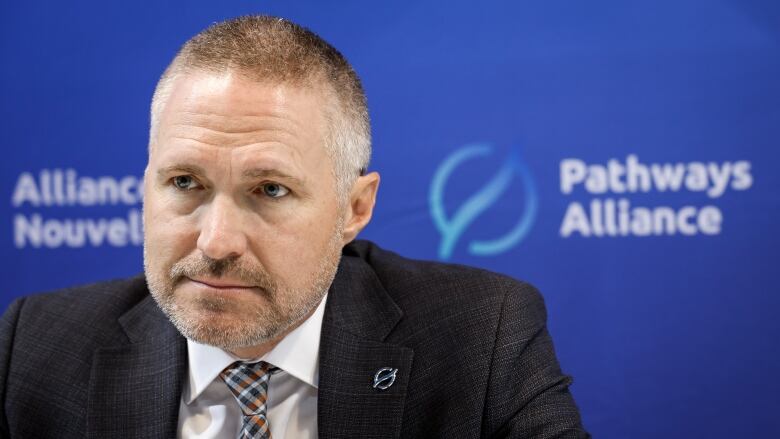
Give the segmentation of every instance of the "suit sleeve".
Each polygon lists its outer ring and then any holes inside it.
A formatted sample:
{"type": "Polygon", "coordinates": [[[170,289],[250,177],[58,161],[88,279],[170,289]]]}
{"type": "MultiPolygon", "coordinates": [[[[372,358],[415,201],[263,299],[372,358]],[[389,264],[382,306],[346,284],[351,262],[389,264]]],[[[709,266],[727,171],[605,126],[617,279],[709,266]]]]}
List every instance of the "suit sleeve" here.
{"type": "Polygon", "coordinates": [[[0,404],[0,438],[10,437],[9,429],[5,411],[6,403],[7,380],[8,378],[11,355],[18,317],[20,312],[25,298],[20,298],[13,302],[5,312],[0,319],[0,404]]]}
{"type": "Polygon", "coordinates": [[[483,423],[485,436],[495,438],[590,438],[589,434],[583,428],[578,410],[568,388],[572,381],[571,377],[563,374],[556,358],[551,338],[546,327],[546,312],[543,299],[535,288],[527,284],[519,283],[509,288],[502,307],[490,371],[483,423]]]}

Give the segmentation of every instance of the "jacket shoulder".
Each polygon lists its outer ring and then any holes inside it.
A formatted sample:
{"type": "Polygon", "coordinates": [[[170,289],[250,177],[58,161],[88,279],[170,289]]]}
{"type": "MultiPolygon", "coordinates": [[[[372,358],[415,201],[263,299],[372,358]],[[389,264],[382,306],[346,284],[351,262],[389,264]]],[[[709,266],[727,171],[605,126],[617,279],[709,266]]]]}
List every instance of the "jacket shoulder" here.
{"type": "MultiPolygon", "coordinates": [[[[143,275],[132,278],[102,282],[31,295],[20,299],[5,312],[17,314],[12,317],[15,321],[15,341],[36,340],[46,340],[46,344],[65,346],[79,346],[99,344],[104,340],[110,340],[120,333],[117,319],[149,294],[143,275]]],[[[6,314],[5,319],[12,318],[6,314]]]]}
{"type": "Polygon", "coordinates": [[[544,307],[542,297],[534,286],[524,281],[502,274],[479,268],[456,264],[410,259],[384,249],[368,241],[356,241],[345,247],[345,255],[358,257],[368,264],[391,296],[402,306],[405,302],[421,303],[439,303],[443,306],[472,308],[480,303],[494,307],[503,305],[505,301],[544,307]]]}
{"type": "Polygon", "coordinates": [[[22,437],[56,425],[63,437],[75,437],[76,432],[83,432],[85,427],[84,409],[87,404],[87,392],[94,353],[100,348],[129,342],[118,319],[148,294],[143,276],[130,279],[98,283],[19,298],[7,309],[0,320],[0,393],[5,409],[0,416],[0,438],[12,431],[18,431],[22,437]],[[56,401],[57,411],[51,415],[52,423],[39,424],[23,421],[33,413],[43,413],[50,407],[46,401],[56,401]],[[45,399],[42,395],[41,388],[46,390],[45,399]]]}

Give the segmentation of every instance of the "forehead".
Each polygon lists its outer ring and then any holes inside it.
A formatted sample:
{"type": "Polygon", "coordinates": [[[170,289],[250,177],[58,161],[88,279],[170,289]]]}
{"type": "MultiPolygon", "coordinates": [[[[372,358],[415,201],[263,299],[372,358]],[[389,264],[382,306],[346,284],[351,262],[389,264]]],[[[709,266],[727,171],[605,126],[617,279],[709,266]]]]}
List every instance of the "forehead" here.
{"type": "Polygon", "coordinates": [[[193,105],[202,104],[219,105],[227,102],[240,105],[245,104],[251,106],[269,103],[283,103],[285,97],[319,100],[323,93],[310,81],[301,81],[294,83],[287,83],[275,80],[268,80],[256,79],[238,70],[227,69],[222,71],[190,70],[184,70],[174,75],[169,85],[168,107],[174,101],[181,105],[193,105]],[[194,102],[196,96],[202,99],[208,99],[207,102],[194,102]]]}
{"type": "Polygon", "coordinates": [[[326,132],[326,99],[325,92],[312,86],[297,85],[259,81],[235,71],[229,70],[217,73],[198,71],[178,74],[169,83],[167,92],[157,116],[158,129],[165,132],[179,128],[196,127],[231,134],[236,134],[267,130],[279,130],[297,134],[317,136],[324,139],[326,132]]]}
{"type": "Polygon", "coordinates": [[[236,149],[255,151],[269,151],[299,159],[308,156],[314,157],[321,162],[325,149],[327,127],[326,108],[327,100],[324,92],[312,87],[258,81],[233,71],[216,73],[206,72],[191,72],[178,75],[171,81],[156,121],[157,125],[151,142],[150,159],[159,155],[170,156],[188,152],[236,149]]]}

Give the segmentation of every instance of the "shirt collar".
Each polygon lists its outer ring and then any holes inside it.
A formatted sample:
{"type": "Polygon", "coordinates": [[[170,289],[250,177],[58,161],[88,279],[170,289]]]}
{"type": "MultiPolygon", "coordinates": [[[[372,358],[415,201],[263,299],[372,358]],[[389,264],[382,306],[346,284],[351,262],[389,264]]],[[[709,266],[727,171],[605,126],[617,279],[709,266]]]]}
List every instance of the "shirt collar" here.
{"type": "Polygon", "coordinates": [[[243,360],[252,362],[263,360],[275,366],[299,380],[313,387],[318,388],[319,376],[319,348],[322,322],[327,298],[327,293],[314,312],[301,324],[284,337],[274,348],[260,358],[250,360],[239,358],[228,352],[216,347],[203,344],[187,339],[189,367],[188,382],[184,390],[184,401],[190,405],[223,370],[233,362],[243,360]]]}

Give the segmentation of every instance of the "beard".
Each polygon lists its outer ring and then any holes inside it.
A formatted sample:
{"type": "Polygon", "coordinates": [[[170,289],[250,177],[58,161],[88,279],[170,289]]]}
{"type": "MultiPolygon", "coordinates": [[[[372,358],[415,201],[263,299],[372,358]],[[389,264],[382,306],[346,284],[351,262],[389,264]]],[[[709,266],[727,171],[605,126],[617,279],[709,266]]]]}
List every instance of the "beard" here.
{"type": "Polygon", "coordinates": [[[335,277],[341,255],[342,225],[339,221],[313,273],[301,273],[304,278],[301,286],[291,287],[277,280],[260,265],[238,257],[215,260],[197,251],[176,262],[168,269],[156,267],[153,260],[156,256],[150,255],[144,244],[144,264],[148,287],[157,304],[183,336],[196,342],[214,346],[230,351],[241,348],[261,345],[276,339],[298,325],[319,305],[335,277]],[[187,294],[182,291],[177,292],[177,287],[187,280],[202,277],[218,278],[223,277],[256,287],[251,291],[260,297],[252,297],[257,300],[241,300],[223,295],[187,294]]]}

